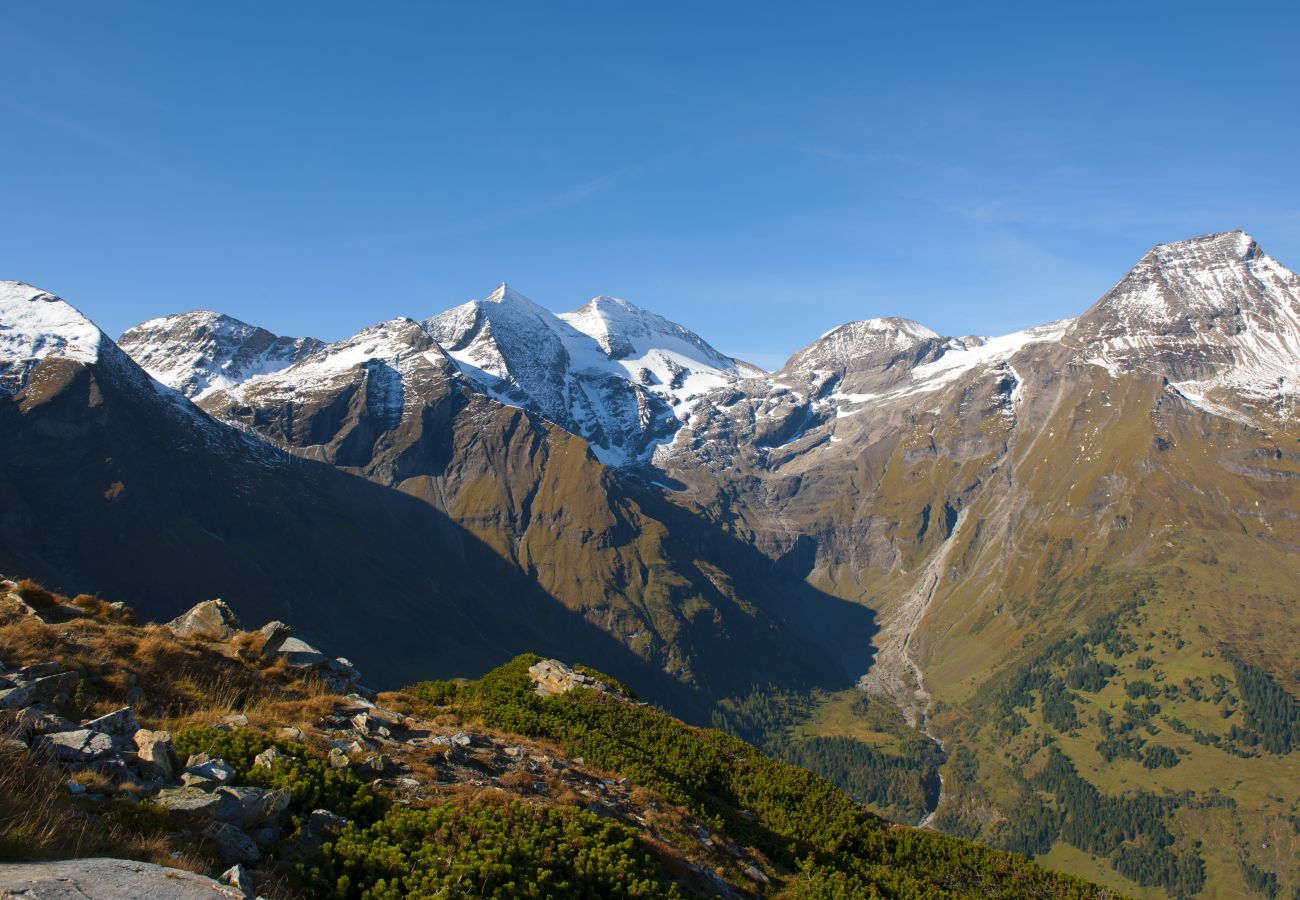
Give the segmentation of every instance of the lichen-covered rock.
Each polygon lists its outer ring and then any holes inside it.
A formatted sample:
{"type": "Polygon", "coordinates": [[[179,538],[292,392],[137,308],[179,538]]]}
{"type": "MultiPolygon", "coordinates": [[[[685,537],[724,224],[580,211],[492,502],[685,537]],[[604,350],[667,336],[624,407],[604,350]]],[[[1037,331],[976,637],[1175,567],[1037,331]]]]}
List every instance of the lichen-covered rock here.
{"type": "Polygon", "coordinates": [[[72,763],[85,763],[108,756],[114,749],[113,739],[109,735],[85,728],[72,731],[60,732],[40,736],[40,745],[54,754],[60,761],[72,763]]]}
{"type": "Polygon", "coordinates": [[[191,872],[136,861],[100,858],[9,864],[0,866],[0,896],[39,900],[78,900],[89,897],[98,900],[134,900],[145,897],[157,900],[226,900],[245,896],[242,892],[191,872]]]}
{"type": "Polygon", "coordinates": [[[215,640],[229,640],[239,628],[239,622],[232,609],[221,598],[200,603],[164,626],[179,637],[204,638],[215,640]]]}
{"type": "Polygon", "coordinates": [[[179,826],[190,826],[203,823],[214,818],[225,801],[222,797],[208,793],[196,787],[180,787],[161,790],[154,799],[155,803],[169,812],[173,822],[179,826]]]}

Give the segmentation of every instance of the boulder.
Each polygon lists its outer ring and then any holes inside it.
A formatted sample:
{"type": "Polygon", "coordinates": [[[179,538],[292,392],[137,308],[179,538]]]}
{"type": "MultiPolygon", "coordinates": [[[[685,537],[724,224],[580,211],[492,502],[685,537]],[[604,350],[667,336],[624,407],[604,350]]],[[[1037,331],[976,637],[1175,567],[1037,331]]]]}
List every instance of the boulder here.
{"type": "Polygon", "coordinates": [[[204,837],[211,841],[218,856],[226,864],[251,863],[258,861],[261,857],[261,853],[255,841],[239,828],[226,822],[214,822],[205,829],[204,837]]]}
{"type": "Polygon", "coordinates": [[[33,704],[35,700],[34,690],[31,684],[25,683],[18,683],[15,687],[0,689],[0,709],[21,709],[33,704]]]}
{"type": "Polygon", "coordinates": [[[349,819],[324,809],[317,809],[311,813],[305,827],[310,832],[329,837],[336,837],[349,823],[349,819]]]}
{"type": "Polygon", "coordinates": [[[287,789],[272,790],[250,786],[224,786],[217,789],[216,795],[227,800],[217,813],[217,818],[244,828],[250,828],[268,823],[287,810],[291,799],[291,794],[287,789]]]}
{"type": "Polygon", "coordinates": [[[137,751],[138,762],[144,774],[167,781],[173,780],[180,769],[180,763],[170,733],[166,731],[156,731],[141,729],[135,732],[133,738],[137,751]]]}
{"type": "Polygon", "coordinates": [[[133,737],[140,728],[131,707],[123,707],[110,713],[95,719],[82,723],[82,727],[103,733],[115,737],[133,737]]]}
{"type": "Polygon", "coordinates": [[[219,784],[223,784],[231,780],[236,775],[234,768],[227,763],[223,759],[210,757],[205,753],[190,756],[186,763],[185,774],[195,780],[207,780],[219,784]]]}
{"type": "Polygon", "coordinates": [[[283,622],[276,620],[267,623],[258,632],[263,641],[260,653],[266,657],[272,656],[281,649],[282,645],[291,635],[291,627],[283,622]]]}
{"type": "Polygon", "coordinates": [[[226,800],[221,797],[194,787],[180,787],[161,790],[154,798],[154,802],[169,812],[172,820],[178,826],[185,827],[204,823],[214,818],[226,800]]]}
{"type": "Polygon", "coordinates": [[[343,751],[336,747],[330,749],[327,760],[330,767],[337,769],[346,769],[350,763],[348,756],[343,751]]]}
{"type": "Polygon", "coordinates": [[[280,760],[290,758],[285,754],[281,753],[276,747],[271,747],[266,750],[258,754],[254,758],[254,767],[264,767],[269,769],[274,768],[275,763],[280,760]]]}
{"type": "Polygon", "coordinates": [[[571,667],[555,659],[547,659],[530,666],[528,672],[536,693],[541,696],[546,697],[567,692],[576,688],[590,689],[611,694],[615,693],[607,684],[577,671],[571,667]]]}
{"type": "Polygon", "coordinates": [[[239,622],[233,611],[222,599],[215,599],[200,603],[163,626],[179,637],[229,640],[239,628],[239,622]]]}
{"type": "Polygon", "coordinates": [[[58,732],[75,730],[80,727],[77,723],[67,719],[55,713],[47,707],[37,705],[27,708],[18,713],[14,720],[15,727],[24,732],[33,736],[58,732]]]}
{"type": "Polygon", "coordinates": [[[48,661],[46,662],[34,664],[18,669],[16,675],[26,680],[31,681],[35,679],[57,674],[62,670],[61,664],[56,661],[48,661]]]}
{"type": "Polygon", "coordinates": [[[112,753],[114,749],[113,739],[109,735],[85,728],[72,731],[58,732],[41,736],[39,740],[41,746],[54,754],[60,761],[72,763],[85,763],[102,758],[112,753]]]}
{"type": "Polygon", "coordinates": [[[280,852],[281,857],[287,861],[292,861],[308,859],[316,853],[325,841],[335,839],[348,824],[348,820],[329,811],[319,809],[312,812],[308,820],[283,846],[280,852]]]}
{"type": "Polygon", "coordinates": [[[284,659],[287,665],[293,668],[313,668],[323,666],[329,660],[326,656],[314,647],[301,639],[287,636],[273,655],[284,659]]]}
{"type": "Polygon", "coordinates": [[[237,863],[218,877],[218,881],[239,891],[246,897],[253,897],[255,889],[253,879],[242,865],[237,863]]]}
{"type": "Polygon", "coordinates": [[[99,900],[130,900],[145,897],[161,900],[226,900],[243,897],[243,893],[209,878],[187,871],[136,861],[102,858],[83,858],[70,860],[26,863],[11,863],[0,866],[0,896],[28,898],[32,900],[93,897],[99,900]]]}
{"type": "Polygon", "coordinates": [[[30,683],[35,701],[52,704],[57,706],[66,702],[80,681],[80,677],[76,672],[68,671],[48,675],[32,679],[30,683]]]}

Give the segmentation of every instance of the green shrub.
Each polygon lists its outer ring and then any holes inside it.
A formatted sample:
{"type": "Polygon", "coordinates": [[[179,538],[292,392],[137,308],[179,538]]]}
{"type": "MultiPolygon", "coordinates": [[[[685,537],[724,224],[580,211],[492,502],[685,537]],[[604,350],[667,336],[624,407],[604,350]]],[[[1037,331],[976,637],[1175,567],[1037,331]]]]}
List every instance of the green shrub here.
{"type": "Polygon", "coordinates": [[[195,728],[180,732],[175,739],[176,750],[182,759],[192,754],[203,753],[222,758],[236,770],[235,783],[275,789],[287,788],[291,791],[290,809],[297,823],[314,809],[326,809],[365,825],[378,819],[385,809],[382,799],[350,771],[331,768],[325,760],[311,755],[301,746],[260,736],[248,730],[223,731],[210,728],[195,728]],[[254,766],[254,757],[273,746],[287,757],[270,768],[254,766]]]}
{"type": "Polygon", "coordinates": [[[434,706],[448,706],[455,702],[460,685],[453,681],[443,680],[423,681],[403,688],[403,693],[409,694],[434,706]]]}
{"type": "Polygon", "coordinates": [[[455,802],[423,810],[395,807],[382,819],[366,828],[348,826],[335,842],[326,845],[316,863],[299,866],[298,877],[304,890],[312,896],[363,897],[375,900],[434,897],[544,898],[680,897],[630,828],[575,807],[537,807],[518,802],[477,801],[462,803],[455,802]]]}

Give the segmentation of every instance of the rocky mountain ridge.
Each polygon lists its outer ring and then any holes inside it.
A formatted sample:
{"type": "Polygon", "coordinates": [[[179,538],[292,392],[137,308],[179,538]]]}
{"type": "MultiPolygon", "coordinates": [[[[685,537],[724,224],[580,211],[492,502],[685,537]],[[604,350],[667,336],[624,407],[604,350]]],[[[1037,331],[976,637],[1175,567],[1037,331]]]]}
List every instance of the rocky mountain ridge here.
{"type": "MultiPolygon", "coordinates": [[[[1241,723],[1247,689],[1219,696],[1218,720],[1166,686],[1166,722],[1153,714],[1117,763],[1113,725],[1064,668],[1036,694],[999,694],[1051,648],[1121,605],[1141,600],[1146,632],[1086,644],[1088,672],[1118,671],[1105,703],[1128,704],[1148,664],[1234,684],[1226,652],[1285,686],[1297,678],[1293,558],[1300,550],[1300,428],[1293,416],[1300,342],[1300,280],[1235,231],[1157,247],[1081,316],[998,337],[945,337],[908,320],[870,319],[833,329],[772,374],[718,358],[686,331],[629,305],[603,299],[558,317],[507,288],[431,320],[396,319],[309,354],[292,365],[202,395],[197,407],[161,384],[149,393],[224,446],[295,473],[297,462],[323,464],[444,518],[441,531],[418,531],[397,557],[369,542],[363,554],[335,545],[338,558],[392,561],[404,590],[400,604],[366,588],[368,607],[427,622],[422,584],[446,585],[446,572],[493,573],[488,609],[463,598],[437,608],[482,644],[542,639],[554,655],[596,657],[562,648],[564,625],[535,627],[547,608],[607,653],[597,664],[644,687],[671,682],[673,703],[742,703],[746,696],[851,686],[888,697],[947,747],[936,825],[1027,852],[1055,854],[1089,876],[1139,873],[1127,892],[1185,890],[1203,864],[1212,884],[1238,885],[1251,864],[1291,880],[1285,859],[1251,851],[1238,866],[1228,845],[1195,849],[1194,812],[1215,799],[1187,796],[1185,778],[1236,765],[1274,780],[1293,757],[1254,753],[1241,723]],[[1022,774],[1046,765],[1046,746],[1069,748],[1069,761],[1089,784],[1161,793],[1176,865],[1143,870],[1112,844],[1099,850],[1049,822],[1035,844],[1003,823],[1033,820],[1044,790],[1022,774]],[[437,564],[411,568],[422,547],[436,549],[437,564]],[[538,599],[524,607],[501,600],[518,590],[538,599]],[[1102,860],[1103,872],[1071,855],[1082,849],[1102,860]],[[1072,726],[1060,698],[1079,711],[1072,726]]],[[[52,486],[69,468],[52,436],[91,411],[116,409],[70,376],[81,362],[22,350],[6,366],[19,391],[0,403],[0,426],[25,437],[8,450],[16,472],[40,459],[52,486]]],[[[1241,846],[1285,847],[1286,806],[1245,784],[1227,795],[1249,813],[1215,822],[1241,846]]],[[[11,569],[56,573],[76,556],[53,528],[35,545],[11,525],[11,569]]],[[[14,481],[32,523],[54,489],[14,481]]],[[[890,742],[827,721],[819,738],[890,742]]],[[[154,466],[121,479],[127,492],[153,493],[154,466]]],[[[76,495],[112,509],[112,479],[76,495]]],[[[146,451],[121,441],[95,458],[127,459],[146,451]]],[[[71,498],[52,506],[67,523],[84,520],[71,498]]],[[[118,363],[137,386],[150,383],[121,352],[118,363]]],[[[314,580],[337,612],[350,602],[314,580]]],[[[216,530],[239,536],[246,510],[216,530]]],[[[55,335],[40,346],[74,348],[78,341],[55,335]]],[[[455,645],[429,627],[426,647],[455,645]]],[[[118,351],[100,336],[97,359],[118,351]]]]}

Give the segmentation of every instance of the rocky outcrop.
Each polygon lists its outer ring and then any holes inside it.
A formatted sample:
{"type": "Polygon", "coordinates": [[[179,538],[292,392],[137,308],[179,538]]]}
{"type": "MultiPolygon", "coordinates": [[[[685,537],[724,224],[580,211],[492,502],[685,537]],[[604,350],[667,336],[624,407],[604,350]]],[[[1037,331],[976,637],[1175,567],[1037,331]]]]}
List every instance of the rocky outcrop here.
{"type": "Polygon", "coordinates": [[[205,638],[213,640],[228,640],[239,628],[239,622],[232,609],[221,598],[200,603],[164,626],[179,637],[194,638],[205,638]]]}
{"type": "Polygon", "coordinates": [[[622,696],[604,682],[582,673],[555,659],[547,659],[533,665],[528,671],[536,693],[542,697],[552,696],[576,689],[595,690],[615,696],[622,696]]]}
{"type": "Polygon", "coordinates": [[[159,900],[217,900],[246,897],[246,892],[192,872],[129,860],[95,858],[60,861],[6,864],[0,867],[0,896],[28,900],[73,900],[77,898],[94,898],[98,900],[136,900],[147,897],[159,900]]]}

